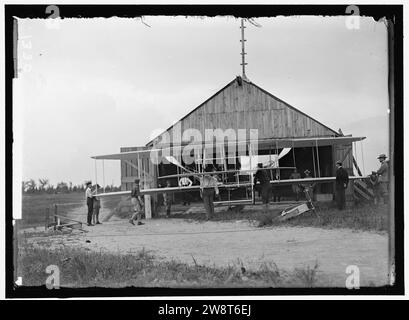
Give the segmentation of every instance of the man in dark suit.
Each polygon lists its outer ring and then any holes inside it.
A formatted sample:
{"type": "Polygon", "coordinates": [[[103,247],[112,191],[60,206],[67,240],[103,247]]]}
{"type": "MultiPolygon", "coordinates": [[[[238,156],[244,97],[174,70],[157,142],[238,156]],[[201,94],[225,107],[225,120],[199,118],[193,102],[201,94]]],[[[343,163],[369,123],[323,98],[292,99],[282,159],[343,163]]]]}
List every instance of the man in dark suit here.
{"type": "Polygon", "coordinates": [[[345,209],[345,190],[348,186],[349,178],[347,171],[342,167],[342,162],[337,160],[336,165],[337,168],[336,173],[336,200],[338,209],[341,210],[345,209]]]}
{"type": "Polygon", "coordinates": [[[254,185],[256,185],[257,181],[260,183],[261,193],[262,200],[264,205],[267,210],[272,194],[273,189],[271,184],[270,183],[270,178],[266,170],[263,170],[263,167],[262,163],[258,163],[257,168],[258,166],[258,168],[254,176],[254,185]]]}

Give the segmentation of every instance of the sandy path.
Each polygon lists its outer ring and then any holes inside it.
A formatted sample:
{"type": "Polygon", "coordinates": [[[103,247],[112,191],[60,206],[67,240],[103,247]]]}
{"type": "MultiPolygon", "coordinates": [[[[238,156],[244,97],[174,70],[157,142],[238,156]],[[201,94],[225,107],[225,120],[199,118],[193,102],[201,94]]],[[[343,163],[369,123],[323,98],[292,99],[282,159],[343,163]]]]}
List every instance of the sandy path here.
{"type": "MultiPolygon", "coordinates": [[[[338,229],[332,230],[308,227],[291,227],[257,228],[251,225],[248,221],[228,222],[199,222],[180,219],[155,219],[146,221],[144,226],[133,226],[125,220],[115,220],[106,222],[101,225],[90,227],[84,226],[88,233],[65,235],[63,240],[66,245],[86,247],[92,250],[106,250],[110,252],[136,252],[143,248],[164,259],[176,259],[193,265],[193,256],[198,263],[218,266],[237,265],[240,259],[247,269],[258,269],[263,262],[275,262],[279,268],[291,271],[296,267],[313,266],[317,260],[324,279],[326,277],[332,286],[344,286],[347,276],[345,272],[347,265],[357,265],[360,270],[361,286],[370,285],[383,285],[387,283],[388,238],[386,234],[338,229]]],[[[62,240],[60,235],[58,242],[62,240]]]]}

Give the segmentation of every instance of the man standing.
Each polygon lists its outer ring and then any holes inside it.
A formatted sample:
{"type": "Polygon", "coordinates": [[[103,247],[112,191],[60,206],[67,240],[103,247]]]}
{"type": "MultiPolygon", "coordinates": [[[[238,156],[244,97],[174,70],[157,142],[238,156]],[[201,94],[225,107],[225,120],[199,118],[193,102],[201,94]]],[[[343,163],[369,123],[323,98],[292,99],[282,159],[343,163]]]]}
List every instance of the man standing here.
{"type": "MultiPolygon", "coordinates": [[[[165,192],[163,193],[164,205],[166,209],[166,217],[168,218],[170,217],[172,201],[172,194],[168,192],[165,192]]],[[[171,183],[168,179],[166,182],[166,188],[170,188],[171,187],[171,183]]]]}
{"type": "MultiPolygon", "coordinates": [[[[296,201],[299,201],[299,196],[301,192],[299,185],[297,183],[293,183],[295,184],[292,184],[292,190],[293,192],[296,196],[296,201]]],[[[292,179],[301,179],[301,174],[297,171],[296,167],[293,172],[290,176],[289,178],[292,179]]]]}
{"type": "MultiPolygon", "coordinates": [[[[273,201],[276,202],[280,202],[281,198],[281,190],[279,185],[275,185],[273,186],[270,184],[272,188],[273,201]]],[[[279,169],[275,169],[273,175],[272,180],[280,180],[280,173],[279,169]]],[[[269,177],[268,173],[267,176],[268,177],[269,177]]]]}
{"type": "MultiPolygon", "coordinates": [[[[306,182],[304,183],[300,183],[299,186],[301,190],[300,191],[304,192],[305,196],[307,201],[311,201],[312,198],[313,200],[314,194],[314,188],[315,184],[311,182],[306,182]]],[[[304,172],[304,179],[310,179],[312,178],[311,173],[312,172],[308,169],[307,168],[304,172]]]]}
{"type": "Polygon", "coordinates": [[[374,198],[374,204],[376,205],[379,203],[381,196],[379,188],[379,177],[376,171],[372,171],[371,174],[370,176],[369,174],[369,184],[372,190],[373,190],[374,198]]]}
{"type": "Polygon", "coordinates": [[[217,179],[210,174],[211,171],[212,173],[212,168],[208,165],[205,170],[208,174],[204,175],[201,180],[201,184],[200,188],[202,199],[203,197],[204,206],[206,210],[206,219],[208,220],[213,216],[214,212],[214,195],[216,192],[216,196],[219,196],[219,190],[217,184],[217,179]]]}
{"type": "Polygon", "coordinates": [[[135,225],[133,220],[137,220],[137,225],[141,225],[145,224],[141,222],[141,220],[144,204],[143,202],[139,184],[140,180],[136,179],[134,183],[134,186],[131,193],[131,202],[133,206],[134,213],[129,221],[132,225],[135,225]]]}
{"type": "Polygon", "coordinates": [[[93,202],[93,217],[92,222],[94,225],[98,224],[102,224],[99,220],[99,214],[101,206],[99,197],[95,196],[94,195],[93,202]]]}
{"type": "Polygon", "coordinates": [[[254,184],[256,184],[257,180],[260,184],[261,188],[261,194],[263,205],[264,203],[267,209],[270,201],[272,194],[272,188],[269,177],[266,171],[262,169],[262,163],[258,163],[258,169],[254,177],[254,184]]]}
{"type": "Polygon", "coordinates": [[[89,226],[93,226],[92,222],[93,210],[93,197],[95,193],[95,190],[94,193],[91,189],[92,182],[90,181],[89,180],[86,184],[86,188],[85,193],[86,201],[88,209],[87,216],[87,225],[89,226]]]}
{"type": "Polygon", "coordinates": [[[342,162],[337,160],[336,165],[337,168],[336,173],[336,198],[337,206],[339,210],[343,210],[345,207],[345,189],[347,188],[349,180],[349,176],[346,170],[342,167],[342,162]]]}
{"type": "Polygon", "coordinates": [[[385,154],[382,154],[378,156],[378,160],[380,161],[381,165],[377,172],[378,176],[378,180],[379,186],[378,184],[380,196],[382,197],[385,204],[388,203],[388,196],[389,170],[388,161],[386,161],[386,157],[387,158],[385,154]]]}

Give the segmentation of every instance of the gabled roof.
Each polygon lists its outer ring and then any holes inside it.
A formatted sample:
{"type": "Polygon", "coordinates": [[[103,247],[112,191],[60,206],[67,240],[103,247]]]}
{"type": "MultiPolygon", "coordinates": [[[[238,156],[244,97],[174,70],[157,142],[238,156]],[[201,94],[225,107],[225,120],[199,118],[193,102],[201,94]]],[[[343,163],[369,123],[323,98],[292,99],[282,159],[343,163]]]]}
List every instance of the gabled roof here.
{"type": "MultiPolygon", "coordinates": [[[[335,136],[340,136],[340,134],[334,130],[325,125],[308,115],[279,98],[275,96],[267,91],[256,85],[250,81],[239,76],[238,76],[226,85],[211,96],[183,117],[179,119],[177,123],[182,121],[186,118],[204,105],[209,101],[219,94],[224,90],[230,86],[236,81],[239,82],[243,81],[255,87],[260,90],[264,93],[278,101],[284,104],[288,107],[305,116],[313,120],[320,125],[333,132],[335,136]]],[[[155,139],[156,139],[160,136],[165,132],[169,131],[174,125],[172,125],[147,143],[146,146],[148,146],[153,143],[155,139]]]]}
{"type": "Polygon", "coordinates": [[[265,90],[251,82],[247,81],[246,82],[254,86],[269,96],[279,101],[284,104],[288,107],[305,116],[310,118],[322,126],[331,131],[337,136],[340,136],[340,134],[334,130],[325,125],[319,121],[313,118],[305,113],[294,107],[288,103],[277,97],[265,90]]]}

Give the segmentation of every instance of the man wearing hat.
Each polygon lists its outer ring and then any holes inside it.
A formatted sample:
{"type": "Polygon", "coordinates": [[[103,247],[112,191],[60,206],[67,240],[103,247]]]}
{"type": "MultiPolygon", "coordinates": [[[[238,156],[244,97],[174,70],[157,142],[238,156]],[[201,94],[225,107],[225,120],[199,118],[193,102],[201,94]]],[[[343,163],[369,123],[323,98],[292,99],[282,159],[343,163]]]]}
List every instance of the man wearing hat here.
{"type": "Polygon", "coordinates": [[[271,184],[270,182],[270,178],[266,170],[263,170],[263,166],[262,163],[258,163],[257,168],[258,166],[258,169],[255,174],[254,177],[254,184],[256,184],[258,180],[259,184],[260,183],[261,190],[261,194],[263,205],[264,203],[267,210],[272,194],[273,189],[271,184]]]}
{"type": "MultiPolygon", "coordinates": [[[[295,183],[293,184],[292,185],[292,190],[293,192],[296,196],[296,201],[299,201],[299,196],[301,192],[301,189],[299,185],[295,183]]],[[[297,171],[296,167],[293,172],[291,174],[289,178],[290,179],[301,179],[301,174],[297,171]]]]}
{"type": "Polygon", "coordinates": [[[210,165],[207,165],[205,169],[206,174],[201,177],[200,182],[200,193],[203,200],[204,205],[206,212],[206,219],[209,220],[214,214],[214,198],[215,192],[217,197],[219,197],[219,192],[217,179],[212,175],[213,169],[210,165]]]}
{"type": "MultiPolygon", "coordinates": [[[[163,193],[164,205],[166,209],[166,216],[168,219],[171,215],[172,198],[172,194],[168,192],[165,192],[163,193]]],[[[168,180],[166,182],[166,188],[170,188],[171,186],[171,182],[172,181],[168,180]]]]}
{"type": "Polygon", "coordinates": [[[339,210],[343,210],[345,207],[345,189],[347,188],[349,180],[349,176],[347,171],[342,167],[342,162],[337,160],[336,165],[337,168],[336,173],[336,180],[335,184],[336,188],[336,198],[337,206],[339,210]]]}
{"type": "Polygon", "coordinates": [[[377,172],[378,176],[379,190],[380,196],[384,199],[384,203],[388,203],[388,192],[389,174],[389,170],[388,161],[386,161],[386,157],[387,158],[385,154],[380,154],[378,157],[379,162],[380,161],[381,165],[377,172]]]}
{"type": "MultiPolygon", "coordinates": [[[[99,220],[99,216],[101,205],[101,203],[100,198],[95,195],[93,197],[93,211],[92,222],[94,225],[98,224],[102,224],[99,220]]],[[[100,189],[100,187],[98,183],[96,186],[96,189],[100,189]]]]}
{"type": "MultiPolygon", "coordinates": [[[[300,183],[299,185],[301,189],[305,194],[308,193],[308,197],[306,194],[306,198],[308,201],[308,199],[313,197],[313,189],[315,185],[314,183],[310,182],[306,182],[304,183],[300,183]]],[[[312,178],[311,173],[312,172],[308,169],[307,168],[304,172],[304,179],[308,179],[312,178]]]]}
{"type": "Polygon", "coordinates": [[[304,172],[305,176],[304,178],[312,178],[311,175],[311,171],[308,169],[307,168],[304,172]]]}
{"type": "Polygon", "coordinates": [[[130,220],[128,221],[133,225],[135,225],[133,220],[137,220],[137,225],[141,225],[145,224],[141,222],[141,220],[144,204],[143,202],[139,184],[140,180],[136,179],[134,182],[134,186],[131,193],[131,202],[133,206],[134,212],[130,220]]]}
{"type": "Polygon", "coordinates": [[[89,181],[87,182],[86,183],[86,188],[85,193],[86,201],[88,209],[87,216],[87,224],[88,226],[92,226],[93,206],[93,197],[96,191],[92,191],[91,189],[92,183],[93,182],[89,181]]]}

